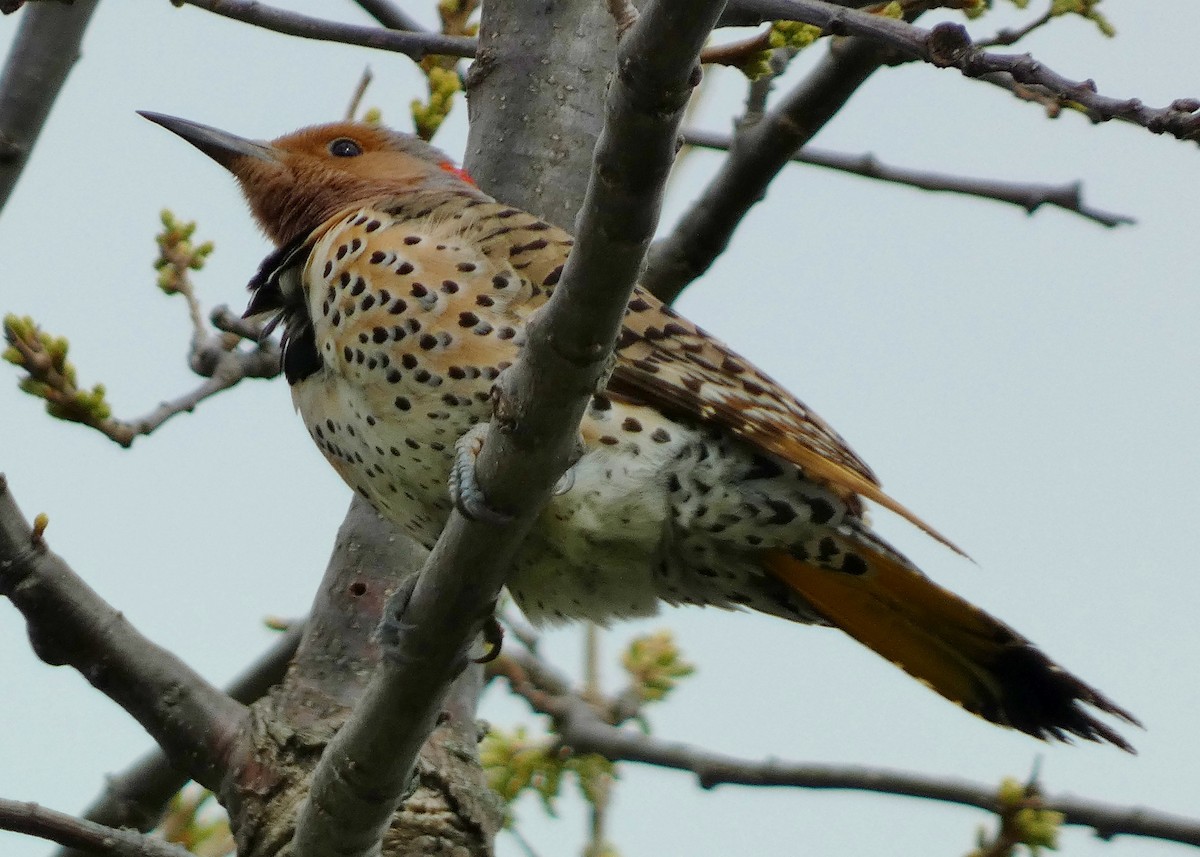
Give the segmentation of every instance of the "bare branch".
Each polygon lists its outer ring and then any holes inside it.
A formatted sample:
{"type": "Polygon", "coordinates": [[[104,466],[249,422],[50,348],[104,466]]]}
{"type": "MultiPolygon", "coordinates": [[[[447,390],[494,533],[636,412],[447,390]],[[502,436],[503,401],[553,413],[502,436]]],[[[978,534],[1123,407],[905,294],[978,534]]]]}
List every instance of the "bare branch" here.
{"type": "MultiPolygon", "coordinates": [[[[1105,212],[1085,205],[1082,199],[1082,184],[1078,181],[1062,185],[1049,185],[955,176],[938,173],[890,166],[879,161],[871,154],[853,155],[805,147],[791,157],[793,161],[936,192],[949,192],[1014,204],[1032,214],[1043,205],[1056,206],[1108,227],[1136,223],[1135,219],[1126,215],[1105,212]]],[[[690,130],[683,133],[685,144],[726,151],[734,144],[730,136],[699,130],[690,130]]]]}
{"type": "Polygon", "coordinates": [[[191,852],[181,846],[133,831],[108,827],[45,808],[37,804],[0,799],[0,829],[31,835],[76,848],[88,853],[107,855],[114,857],[192,857],[191,852]]]}
{"type": "Polygon", "coordinates": [[[596,166],[580,222],[580,237],[561,282],[530,335],[520,361],[501,380],[501,397],[477,463],[479,482],[493,507],[514,513],[509,526],[468,520],[455,511],[411,592],[392,597],[381,630],[383,658],[356,709],[322,755],[292,843],[297,857],[329,854],[334,846],[344,855],[372,853],[408,781],[417,752],[434,723],[450,679],[462,663],[468,646],[491,611],[518,545],[572,457],[579,420],[590,393],[601,379],[638,269],[656,223],[662,187],[674,154],[676,131],[698,70],[695,60],[723,4],[718,0],[681,6],[662,0],[647,7],[622,43],[617,74],[609,94],[605,128],[597,147],[596,166]]]}
{"type": "MultiPolygon", "coordinates": [[[[149,831],[157,825],[170,798],[187,784],[188,776],[177,769],[159,749],[147,754],[120,773],[106,777],[102,792],[84,812],[83,819],[108,827],[137,829],[142,832],[149,831]]],[[[224,689],[231,699],[246,705],[257,700],[282,679],[304,633],[304,622],[296,622],[254,663],[224,689]]],[[[87,852],[75,847],[67,847],[56,853],[55,857],[85,857],[87,852]]]]}
{"type": "Polygon", "coordinates": [[[79,390],[70,371],[60,370],[38,331],[5,324],[6,339],[20,358],[19,364],[39,386],[36,395],[58,410],[57,417],[91,427],[127,449],[140,436],[149,435],[174,416],[192,411],[202,401],[248,378],[273,378],[280,373],[279,346],[267,339],[250,350],[237,350],[240,333],[201,338],[203,331],[194,334],[189,362],[196,373],[206,377],[205,381],[188,393],[162,404],[142,417],[126,420],[110,417],[106,402],[103,410],[79,404],[82,399],[90,399],[100,394],[100,387],[88,394],[79,390]]]}
{"type": "Polygon", "coordinates": [[[99,0],[78,0],[74,4],[38,3],[25,10],[0,76],[0,211],[11,194],[54,102],[79,54],[82,36],[99,0]]]}
{"type": "Polygon", "coordinates": [[[1046,25],[1053,17],[1053,6],[1040,15],[1021,27],[1010,29],[1002,29],[993,36],[976,42],[976,46],[982,48],[998,46],[1009,46],[1021,40],[1034,31],[1046,25]]]}
{"type": "Polygon", "coordinates": [[[805,145],[838,112],[865,81],[895,54],[868,38],[852,38],[829,50],[799,85],[787,94],[776,108],[760,116],[751,116],[737,131],[733,147],[713,179],[665,237],[651,247],[641,285],[666,302],[672,301],[690,282],[705,272],[725,249],[748,211],[764,197],[768,186],[801,146],[805,145]]]}
{"type": "Polygon", "coordinates": [[[354,121],[360,105],[371,82],[372,82],[373,76],[370,66],[366,66],[360,79],[353,93],[344,118],[347,121],[354,121]]]}
{"type": "Polygon", "coordinates": [[[426,28],[422,27],[417,20],[389,0],[354,0],[360,7],[382,25],[390,29],[414,32],[426,32],[426,28]]]}
{"type": "Polygon", "coordinates": [[[752,36],[732,42],[708,46],[701,52],[700,61],[704,64],[717,64],[735,66],[742,64],[753,55],[770,49],[770,38],[771,30],[769,26],[766,30],[752,36]]]}
{"type": "Polygon", "coordinates": [[[146,639],[119,613],[82,581],[27,523],[0,475],[0,590],[24,615],[33,649],[44,662],[53,665],[70,665],[138,721],[177,764],[186,768],[190,776],[210,789],[218,788],[230,753],[229,738],[245,718],[245,708],[208,683],[175,656],[146,639]]]}
{"type": "Polygon", "coordinates": [[[415,61],[430,55],[444,55],[462,57],[474,57],[476,49],[476,39],[447,36],[436,33],[405,31],[347,24],[313,17],[266,5],[256,0],[179,0],[185,3],[213,13],[272,31],[303,38],[348,44],[400,53],[408,56],[415,61]]]}
{"type": "Polygon", "coordinates": [[[224,303],[214,308],[210,313],[209,319],[214,327],[221,331],[232,334],[251,342],[265,342],[264,323],[251,320],[243,319],[239,313],[233,311],[224,303]]]}
{"type": "Polygon", "coordinates": [[[965,28],[958,24],[943,22],[928,30],[898,20],[844,8],[819,0],[732,0],[728,19],[747,26],[773,20],[795,20],[817,26],[834,35],[861,35],[940,68],[955,68],[966,76],[992,82],[990,75],[1004,74],[1023,84],[1043,88],[1066,105],[1077,105],[1094,123],[1117,119],[1186,141],[1200,141],[1200,98],[1179,98],[1163,108],[1150,108],[1135,98],[1121,99],[1100,95],[1092,80],[1075,81],[1059,74],[1027,54],[998,54],[986,52],[973,44],[965,28]]]}
{"type": "Polygon", "coordinates": [[[220,352],[208,378],[194,389],[179,397],[163,402],[152,411],[139,418],[128,420],[109,419],[94,427],[124,447],[129,447],[137,437],[151,434],[168,420],[177,415],[191,412],[203,401],[249,378],[269,379],[277,376],[280,372],[278,345],[267,340],[251,351],[231,350],[220,352]]]}
{"type": "MultiPolygon", "coordinates": [[[[597,753],[612,761],[629,761],[692,773],[705,790],[724,784],[864,791],[926,799],[974,807],[994,813],[1001,809],[996,788],[963,780],[877,768],[784,762],[776,759],[750,760],[723,755],[689,744],[659,739],[636,730],[618,728],[605,721],[583,697],[569,690],[569,682],[552,667],[529,653],[507,652],[490,669],[505,678],[513,689],[537,712],[550,716],[564,745],[577,753],[597,753]]],[[[1128,834],[1200,846],[1200,820],[1134,807],[1122,807],[1067,795],[1041,797],[1041,807],[1065,814],[1065,824],[1090,827],[1103,839],[1128,834]]]]}

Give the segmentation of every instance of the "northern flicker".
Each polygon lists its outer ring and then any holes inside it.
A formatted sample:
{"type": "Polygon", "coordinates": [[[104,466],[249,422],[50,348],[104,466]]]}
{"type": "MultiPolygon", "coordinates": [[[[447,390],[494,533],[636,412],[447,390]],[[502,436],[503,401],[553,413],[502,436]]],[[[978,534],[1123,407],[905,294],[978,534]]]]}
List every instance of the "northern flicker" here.
{"type": "MultiPolygon", "coordinates": [[[[1130,751],[1128,743],[1086,707],[1136,725],[1134,717],[1054,662],[1015,630],[929,580],[864,522],[864,497],[891,509],[939,539],[937,533],[884,493],[872,471],[826,423],[753,365],[639,288],[630,299],[608,388],[594,396],[580,427],[583,451],[563,489],[548,504],[515,561],[507,588],[531,621],[605,620],[654,614],[660,602],[748,608],[799,622],[836,626],[946,697],[988,720],[1046,739],[1106,741],[1130,751]]],[[[222,164],[237,178],[259,225],[277,246],[252,279],[248,315],[267,314],[283,327],[283,370],[313,442],[351,487],[427,547],[435,542],[454,504],[448,485],[458,440],[491,417],[491,386],[522,350],[525,323],[555,288],[572,245],[572,236],[531,214],[496,201],[473,185],[442,152],[413,137],[371,125],[344,122],[314,126],[263,144],[175,117],[144,113],[222,164]]]]}

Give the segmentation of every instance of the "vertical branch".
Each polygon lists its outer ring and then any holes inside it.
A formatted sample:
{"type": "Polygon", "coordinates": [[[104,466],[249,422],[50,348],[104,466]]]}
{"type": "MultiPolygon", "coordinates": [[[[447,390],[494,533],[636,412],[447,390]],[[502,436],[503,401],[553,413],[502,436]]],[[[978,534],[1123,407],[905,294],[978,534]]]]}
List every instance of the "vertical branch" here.
{"type": "Polygon", "coordinates": [[[81,39],[99,0],[76,0],[72,5],[52,2],[30,4],[23,10],[21,23],[0,76],[0,211],[11,194],[55,100],[79,55],[81,39]]]}

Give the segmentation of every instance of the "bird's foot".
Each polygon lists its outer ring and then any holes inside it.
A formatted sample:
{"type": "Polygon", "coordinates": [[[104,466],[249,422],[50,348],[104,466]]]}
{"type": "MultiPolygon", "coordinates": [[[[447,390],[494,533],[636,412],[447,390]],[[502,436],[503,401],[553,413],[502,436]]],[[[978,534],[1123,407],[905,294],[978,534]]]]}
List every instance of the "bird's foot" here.
{"type": "Polygon", "coordinates": [[[476,462],[483,445],[483,440],[487,430],[487,423],[482,423],[473,427],[456,442],[454,461],[451,469],[448,490],[456,508],[468,519],[502,526],[514,520],[512,515],[495,509],[490,506],[476,476],[476,462]]]}
{"type": "Polygon", "coordinates": [[[484,649],[482,654],[472,659],[473,663],[483,664],[493,661],[500,655],[504,637],[504,629],[494,614],[489,616],[481,630],[482,641],[484,649]]]}
{"type": "Polygon", "coordinates": [[[576,434],[575,446],[572,452],[571,464],[558,480],[553,490],[553,497],[561,496],[566,494],[573,488],[576,478],[576,470],[575,465],[583,455],[586,450],[582,435],[576,434]]]}

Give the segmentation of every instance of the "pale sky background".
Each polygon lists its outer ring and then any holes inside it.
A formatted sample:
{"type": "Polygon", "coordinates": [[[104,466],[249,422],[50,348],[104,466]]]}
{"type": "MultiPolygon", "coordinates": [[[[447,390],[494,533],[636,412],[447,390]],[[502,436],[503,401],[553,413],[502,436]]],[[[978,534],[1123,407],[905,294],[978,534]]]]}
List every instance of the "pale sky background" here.
{"type": "MultiPolygon", "coordinates": [[[[972,566],[883,511],[877,527],[937,579],[1001,616],[1146,722],[1134,758],[1102,746],[1050,747],[963,714],[841,634],[764,617],[688,609],[614,629],[612,650],[634,633],[669,624],[700,672],[649,716],[657,734],[735,755],[876,765],[997,783],[1004,775],[1025,776],[1039,757],[1046,790],[1200,816],[1200,638],[1195,617],[1200,595],[1200,475],[1196,260],[1200,155],[1196,147],[1115,123],[1094,127],[1076,115],[1049,123],[1038,108],[959,74],[916,65],[877,74],[816,142],[823,147],[872,152],[890,163],[975,175],[1062,182],[1082,178],[1091,204],[1138,217],[1138,225],[1110,231],[1072,215],[924,193],[794,166],[742,226],[732,250],[680,303],[684,312],[755,361],[828,419],[879,473],[889,491],[973,554],[972,566]]],[[[408,101],[424,91],[404,56],[279,36],[166,2],[100,4],[76,67],[0,224],[0,310],[29,314],[70,341],[82,384],[104,381],[118,416],[134,417],[197,383],[184,363],[189,331],[184,303],[159,294],[150,266],[161,207],[193,220],[218,250],[197,281],[205,305],[244,305],[244,284],[268,248],[252,226],[232,181],[212,162],[132,111],[159,110],[262,138],[340,116],[366,63],[377,75],[366,101],[407,130],[408,101]]],[[[0,464],[26,514],[49,513],[49,543],[139,629],[221,683],[272,641],[261,618],[304,614],[351,494],[317,453],[292,411],[285,383],[247,382],[123,450],[94,432],[54,421],[16,388],[17,370],[0,365],[0,464]]],[[[970,849],[985,813],[888,796],[727,787],[702,793],[686,775],[624,764],[611,815],[611,837],[625,855],[959,855],[970,849]]],[[[0,795],[75,812],[150,742],[138,725],[70,670],[46,667],[30,652],[19,613],[0,604],[0,795]]],[[[1155,105],[1200,93],[1200,6],[1190,0],[1105,0],[1119,37],[1108,41],[1088,22],[1067,19],[1022,45],[1058,71],[1155,105]]],[[[585,824],[573,798],[550,823],[533,801],[518,807],[523,831],[542,857],[578,853],[585,824]]],[[[1071,857],[1177,856],[1184,847],[1128,838],[1106,843],[1071,828],[1061,843],[1071,857]]],[[[694,153],[673,185],[664,220],[668,225],[718,163],[718,154],[694,153]]],[[[741,102],[741,78],[722,70],[702,124],[721,131],[741,102]]],[[[504,726],[532,720],[522,705],[491,693],[483,715],[504,726]]],[[[578,633],[557,632],[546,645],[561,666],[575,667],[578,633]]],[[[50,850],[38,841],[0,832],[0,854],[25,857],[50,850]]],[[[308,1],[290,7],[365,23],[354,4],[308,1]]],[[[436,142],[458,157],[466,135],[463,105],[436,142]]],[[[1020,18],[1005,11],[972,26],[979,35],[1020,18]]],[[[9,43],[18,18],[0,19],[0,42],[9,43]]],[[[510,838],[501,838],[501,855],[520,854],[510,838]]]]}

